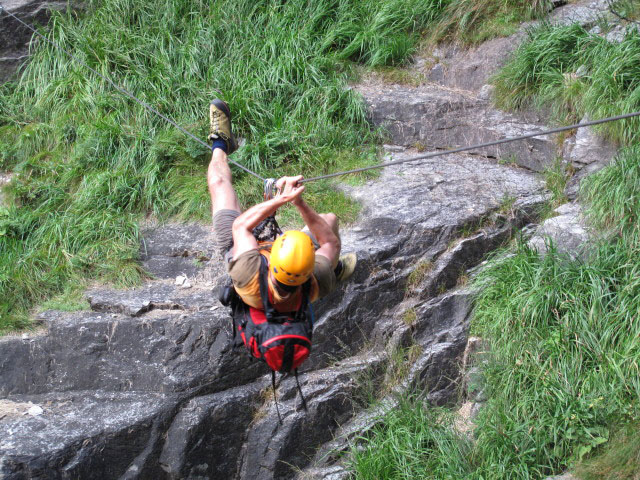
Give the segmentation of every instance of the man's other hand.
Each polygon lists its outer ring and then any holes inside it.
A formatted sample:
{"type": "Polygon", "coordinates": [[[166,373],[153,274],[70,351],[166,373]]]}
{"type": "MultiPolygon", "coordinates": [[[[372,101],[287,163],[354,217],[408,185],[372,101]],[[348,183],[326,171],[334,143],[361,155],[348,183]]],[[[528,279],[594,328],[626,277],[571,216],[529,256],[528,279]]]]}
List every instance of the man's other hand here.
{"type": "Polygon", "coordinates": [[[280,178],[276,183],[277,193],[275,198],[279,199],[284,203],[290,202],[295,205],[299,203],[302,198],[301,196],[305,188],[305,185],[298,183],[303,179],[303,175],[280,178]]]}

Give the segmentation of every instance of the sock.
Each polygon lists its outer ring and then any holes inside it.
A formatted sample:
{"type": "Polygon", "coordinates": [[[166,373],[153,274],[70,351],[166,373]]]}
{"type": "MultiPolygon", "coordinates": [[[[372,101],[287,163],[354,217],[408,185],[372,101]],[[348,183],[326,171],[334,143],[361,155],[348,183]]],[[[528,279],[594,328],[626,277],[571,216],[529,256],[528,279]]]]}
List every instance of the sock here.
{"type": "Polygon", "coordinates": [[[342,271],[343,270],[343,266],[342,261],[339,261],[335,269],[334,270],[334,274],[338,277],[342,271]]]}
{"type": "Polygon", "coordinates": [[[220,138],[216,139],[214,139],[212,145],[212,151],[218,148],[222,149],[225,153],[228,153],[228,149],[226,141],[220,138]]]}

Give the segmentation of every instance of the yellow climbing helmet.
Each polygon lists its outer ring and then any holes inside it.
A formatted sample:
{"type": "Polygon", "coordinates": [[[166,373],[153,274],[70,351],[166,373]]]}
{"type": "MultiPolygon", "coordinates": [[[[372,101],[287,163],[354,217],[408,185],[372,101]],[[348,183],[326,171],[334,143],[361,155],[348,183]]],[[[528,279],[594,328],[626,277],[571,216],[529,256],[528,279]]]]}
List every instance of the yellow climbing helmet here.
{"type": "Polygon", "coordinates": [[[315,249],[310,237],[303,232],[291,230],[278,237],[273,244],[270,254],[269,267],[276,280],[283,284],[294,286],[300,285],[307,281],[313,272],[315,261],[315,249]]]}

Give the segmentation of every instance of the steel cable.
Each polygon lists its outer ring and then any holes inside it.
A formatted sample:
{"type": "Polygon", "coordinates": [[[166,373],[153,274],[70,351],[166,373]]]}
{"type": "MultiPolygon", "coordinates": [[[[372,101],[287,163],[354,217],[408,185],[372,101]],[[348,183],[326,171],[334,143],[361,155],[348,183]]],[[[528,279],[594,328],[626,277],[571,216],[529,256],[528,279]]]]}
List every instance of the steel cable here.
{"type": "Polygon", "coordinates": [[[406,159],[392,161],[383,163],[376,165],[340,172],[304,179],[300,182],[306,183],[323,179],[361,172],[414,161],[446,155],[492,146],[535,137],[557,133],[573,129],[596,125],[613,121],[639,116],[640,112],[629,113],[587,122],[529,134],[468,146],[447,150],[434,152],[406,159]]]}
{"type": "MultiPolygon", "coordinates": [[[[164,115],[148,104],[134,95],[124,88],[119,86],[107,77],[94,69],[55,42],[47,38],[32,27],[10,12],[0,4],[0,12],[4,11],[10,16],[44,40],[66,54],[80,64],[88,69],[92,72],[100,77],[121,93],[127,96],[142,106],[147,110],[157,115],[178,129],[183,133],[211,151],[211,146],[185,129],[168,117],[164,115]]],[[[251,170],[234,161],[229,159],[230,162],[242,170],[265,182],[264,178],[251,170]]]]}
{"type": "MultiPolygon", "coordinates": [[[[300,183],[308,183],[314,181],[367,171],[405,163],[483,148],[536,137],[558,133],[565,131],[639,116],[640,112],[634,112],[605,118],[539,132],[472,145],[441,151],[433,152],[406,159],[392,161],[370,166],[344,171],[303,179],[300,183]]],[[[107,82],[117,90],[135,101],[149,111],[157,115],[197,142],[209,149],[210,145],[186,130],[171,119],[161,113],[131,93],[91,67],[60,46],[55,42],[45,37],[32,27],[14,15],[0,4],[0,12],[3,11],[47,42],[57,48],[107,82]]],[[[230,163],[264,182],[268,180],[258,174],[230,159],[230,163]]]]}

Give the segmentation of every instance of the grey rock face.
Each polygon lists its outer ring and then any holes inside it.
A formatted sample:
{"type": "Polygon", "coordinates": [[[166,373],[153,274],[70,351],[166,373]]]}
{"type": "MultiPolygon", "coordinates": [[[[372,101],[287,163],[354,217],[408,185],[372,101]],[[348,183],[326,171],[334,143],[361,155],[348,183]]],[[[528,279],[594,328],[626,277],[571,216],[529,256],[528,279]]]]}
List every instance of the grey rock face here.
{"type": "MultiPolygon", "coordinates": [[[[143,267],[157,278],[162,279],[174,279],[181,274],[191,278],[197,277],[199,273],[203,272],[207,263],[216,256],[214,238],[210,227],[197,224],[178,224],[176,225],[169,225],[162,228],[148,228],[144,233],[144,239],[141,247],[140,254],[143,267]]],[[[221,276],[225,271],[221,268],[215,273],[221,276]]],[[[212,273],[210,268],[208,273],[212,273]]]]}
{"type": "Polygon", "coordinates": [[[431,81],[447,87],[472,91],[478,91],[483,85],[487,84],[490,76],[503,66],[510,55],[525,37],[524,32],[520,32],[510,37],[490,40],[476,47],[464,49],[454,45],[445,45],[440,47],[434,52],[434,56],[438,59],[438,63],[427,72],[427,78],[431,81]]]}
{"type": "Polygon", "coordinates": [[[555,211],[558,215],[545,221],[538,229],[535,234],[529,241],[529,245],[533,248],[542,253],[546,253],[550,241],[559,251],[567,254],[574,258],[579,257],[583,257],[586,253],[590,238],[589,233],[582,215],[581,206],[577,203],[568,203],[557,208],[555,211]]]}
{"type": "MultiPolygon", "coordinates": [[[[616,155],[617,147],[596,134],[591,127],[579,128],[576,134],[566,140],[563,146],[563,157],[565,161],[569,162],[575,171],[574,175],[570,178],[565,189],[565,193],[570,200],[575,200],[578,195],[580,184],[583,178],[596,172],[608,165],[616,155]]],[[[581,124],[589,120],[586,116],[581,122],[581,124]]]]}
{"type": "MultiPolygon", "coordinates": [[[[396,143],[407,146],[421,145],[433,149],[447,149],[478,144],[544,130],[545,126],[533,124],[517,116],[499,111],[470,93],[451,90],[431,85],[412,87],[392,85],[377,86],[371,85],[363,85],[358,88],[368,106],[370,118],[374,125],[384,127],[396,143]]],[[[507,162],[514,163],[535,171],[541,171],[551,164],[557,154],[553,138],[537,137],[526,140],[472,150],[469,153],[497,158],[507,162]]]]}
{"type": "Polygon", "coordinates": [[[246,431],[255,417],[260,406],[259,392],[267,385],[263,382],[257,382],[252,384],[209,395],[194,398],[187,403],[176,416],[168,431],[159,460],[160,465],[169,478],[235,478],[240,465],[238,454],[241,450],[247,435],[246,431]]]}
{"type": "MultiPolygon", "coordinates": [[[[176,399],[157,394],[126,392],[75,391],[66,393],[50,393],[27,398],[43,406],[44,413],[39,417],[1,419],[1,426],[3,433],[0,437],[0,478],[14,480],[41,478],[51,479],[74,478],[92,479],[121,478],[129,469],[136,470],[141,478],[161,478],[153,476],[160,473],[157,462],[146,463],[146,459],[159,439],[159,432],[163,430],[171,417],[176,404],[176,399]]],[[[12,400],[22,401],[24,396],[11,396],[12,400]]]]}
{"type": "Polygon", "coordinates": [[[400,346],[418,348],[422,352],[410,368],[399,384],[389,390],[389,395],[379,402],[379,407],[373,411],[363,411],[341,426],[336,432],[333,439],[317,451],[309,466],[297,474],[295,478],[301,480],[332,478],[348,478],[339,463],[345,453],[349,452],[356,437],[360,436],[380,422],[384,415],[397,405],[397,393],[410,389],[424,394],[429,401],[435,404],[443,404],[456,399],[456,384],[452,379],[458,377],[458,372],[466,342],[470,318],[473,292],[466,290],[461,290],[448,293],[434,299],[422,303],[416,306],[416,322],[409,327],[396,318],[389,327],[397,331],[402,331],[400,346]]]}
{"type": "MultiPolygon", "coordinates": [[[[576,170],[578,170],[588,165],[598,163],[604,166],[610,162],[616,152],[615,146],[606,141],[595,133],[592,127],[586,127],[584,128],[579,128],[572,142],[572,145],[568,146],[568,159],[576,170]]],[[[590,119],[585,116],[580,123],[588,122],[590,119]]]]}
{"type": "Polygon", "coordinates": [[[607,14],[609,9],[609,4],[608,0],[583,0],[571,5],[566,5],[555,10],[548,16],[548,21],[555,24],[568,25],[574,23],[579,23],[586,26],[593,24],[601,17],[607,14]]]}

